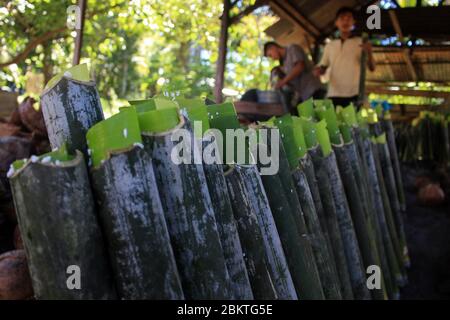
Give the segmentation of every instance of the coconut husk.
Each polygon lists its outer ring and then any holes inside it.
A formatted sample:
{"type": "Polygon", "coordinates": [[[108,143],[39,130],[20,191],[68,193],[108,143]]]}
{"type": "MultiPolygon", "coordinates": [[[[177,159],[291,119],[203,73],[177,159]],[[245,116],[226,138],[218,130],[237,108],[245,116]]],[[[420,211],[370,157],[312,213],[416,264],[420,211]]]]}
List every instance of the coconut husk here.
{"type": "Polygon", "coordinates": [[[11,136],[15,136],[19,134],[21,129],[21,128],[13,124],[7,123],[0,123],[0,137],[11,136]]]}
{"type": "Polygon", "coordinates": [[[14,246],[16,250],[19,250],[24,249],[23,243],[19,227],[18,228],[18,224],[15,228],[13,238],[14,246]]]}
{"type": "Polygon", "coordinates": [[[28,97],[19,105],[18,110],[21,121],[24,127],[31,132],[35,132],[35,133],[43,136],[47,136],[47,132],[43,116],[42,109],[37,110],[33,107],[36,101],[32,98],[28,97]]]}
{"type": "Polygon", "coordinates": [[[51,148],[50,143],[47,137],[42,136],[33,132],[30,137],[32,146],[32,153],[38,155],[40,155],[51,151],[51,148]]]}
{"type": "Polygon", "coordinates": [[[0,200],[9,199],[9,184],[7,180],[7,173],[12,162],[18,159],[28,158],[31,154],[31,143],[29,140],[18,137],[11,136],[7,137],[0,137],[0,189],[1,193],[0,196],[0,200]]]}
{"type": "Polygon", "coordinates": [[[5,213],[2,211],[0,211],[0,254],[9,251],[13,249],[12,236],[13,225],[9,220],[5,213]]]}
{"type": "Polygon", "coordinates": [[[19,127],[23,127],[21,126],[23,125],[21,120],[20,115],[18,108],[12,111],[10,118],[8,122],[13,125],[15,125],[19,127]]]}
{"type": "Polygon", "coordinates": [[[441,187],[438,183],[429,183],[421,188],[418,193],[418,199],[421,204],[428,206],[438,206],[444,203],[445,199],[445,195],[444,192],[441,187]]]}
{"type": "Polygon", "coordinates": [[[33,291],[26,258],[24,250],[14,250],[0,255],[0,300],[23,300],[33,296],[33,291]]]}

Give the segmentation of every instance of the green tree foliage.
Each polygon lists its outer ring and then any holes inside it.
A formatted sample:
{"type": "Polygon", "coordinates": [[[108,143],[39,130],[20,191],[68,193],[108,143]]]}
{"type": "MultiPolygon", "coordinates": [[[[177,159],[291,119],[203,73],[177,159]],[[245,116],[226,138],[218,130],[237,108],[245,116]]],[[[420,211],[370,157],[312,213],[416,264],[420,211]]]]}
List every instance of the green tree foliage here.
{"type": "MultiPolygon", "coordinates": [[[[220,18],[223,8],[223,0],[192,0],[188,1],[172,0],[145,1],[141,0],[89,0],[86,15],[82,61],[90,64],[101,95],[106,100],[143,98],[168,91],[193,96],[212,94],[220,28],[220,18]]],[[[74,31],[67,28],[67,7],[76,4],[76,0],[11,0],[0,2],[0,86],[11,85],[24,88],[26,71],[43,74],[47,82],[53,74],[71,66],[74,47],[74,31]]],[[[267,8],[259,9],[252,15],[247,16],[230,28],[229,49],[225,86],[242,92],[249,88],[265,88],[271,64],[261,57],[262,44],[267,40],[263,30],[277,20],[267,8]]],[[[255,1],[238,0],[232,15],[255,1]]]]}

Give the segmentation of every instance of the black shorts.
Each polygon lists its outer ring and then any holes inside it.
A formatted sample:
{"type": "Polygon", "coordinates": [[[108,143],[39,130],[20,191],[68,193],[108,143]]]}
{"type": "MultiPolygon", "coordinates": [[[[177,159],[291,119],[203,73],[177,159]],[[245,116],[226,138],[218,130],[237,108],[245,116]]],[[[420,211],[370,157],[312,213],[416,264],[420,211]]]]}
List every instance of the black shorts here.
{"type": "Polygon", "coordinates": [[[339,106],[346,107],[352,103],[356,106],[358,101],[358,96],[356,95],[357,96],[347,97],[330,97],[328,98],[332,100],[335,107],[339,106]]]}

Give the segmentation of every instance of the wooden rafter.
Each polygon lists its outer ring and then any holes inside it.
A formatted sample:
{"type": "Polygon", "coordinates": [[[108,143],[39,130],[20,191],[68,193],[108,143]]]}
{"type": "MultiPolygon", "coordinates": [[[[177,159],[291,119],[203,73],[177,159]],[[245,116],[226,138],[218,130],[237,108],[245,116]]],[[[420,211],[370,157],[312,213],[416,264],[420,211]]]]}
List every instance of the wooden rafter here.
{"type": "MultiPolygon", "coordinates": [[[[412,77],[413,81],[418,81],[418,78],[417,73],[412,61],[411,56],[411,50],[409,49],[403,49],[402,52],[409,72],[411,77],[412,77]]],[[[396,14],[394,10],[389,10],[389,13],[391,21],[395,31],[396,32],[400,42],[403,42],[404,38],[401,28],[401,27],[396,14]]]]}
{"type": "Polygon", "coordinates": [[[322,33],[312,22],[303,15],[287,1],[271,0],[270,2],[270,6],[277,11],[281,12],[287,16],[296,24],[308,34],[313,38],[317,40],[321,37],[322,33]]]}
{"type": "Polygon", "coordinates": [[[391,95],[412,96],[416,97],[437,98],[442,98],[447,100],[450,99],[450,92],[437,91],[415,90],[404,90],[406,89],[394,90],[380,86],[367,86],[366,91],[371,93],[391,95]]]}
{"type": "MultiPolygon", "coordinates": [[[[383,87],[390,86],[394,86],[405,87],[411,82],[407,81],[403,81],[385,80],[372,79],[368,79],[367,82],[369,86],[385,86],[383,87]]],[[[450,86],[450,81],[442,80],[436,81],[438,80],[434,80],[432,81],[427,81],[427,83],[431,83],[430,84],[435,86],[439,85],[444,86],[450,86]]]]}
{"type": "Polygon", "coordinates": [[[223,100],[222,92],[224,85],[224,75],[226,67],[227,44],[228,40],[228,28],[232,25],[237,23],[245,16],[251,14],[254,10],[267,4],[269,0],[256,0],[254,4],[248,6],[237,14],[231,17],[230,13],[231,9],[237,4],[238,0],[231,1],[229,0],[224,0],[224,11],[221,17],[221,28],[219,42],[219,52],[217,61],[216,66],[215,85],[214,92],[214,96],[217,103],[221,103],[223,100]]]}
{"type": "MultiPolygon", "coordinates": [[[[250,14],[255,10],[267,4],[269,0],[256,0],[254,4],[248,6],[244,9],[234,16],[230,18],[230,25],[236,24],[237,23],[244,17],[250,14]]],[[[238,1],[235,1],[231,3],[231,8],[235,6],[237,2],[238,1]]]]}
{"type": "Polygon", "coordinates": [[[80,28],[81,29],[77,30],[77,34],[75,40],[75,46],[73,60],[73,66],[78,65],[80,61],[82,48],[84,31],[85,17],[86,10],[87,4],[87,0],[79,0],[78,3],[78,7],[79,5],[81,15],[80,28]]]}

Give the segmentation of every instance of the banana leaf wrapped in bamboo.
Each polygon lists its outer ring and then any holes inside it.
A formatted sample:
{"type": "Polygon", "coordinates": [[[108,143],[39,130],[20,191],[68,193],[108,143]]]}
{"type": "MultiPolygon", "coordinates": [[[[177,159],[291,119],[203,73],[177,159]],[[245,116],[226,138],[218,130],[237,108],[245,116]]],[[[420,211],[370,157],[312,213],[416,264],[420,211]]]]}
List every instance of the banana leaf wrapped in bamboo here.
{"type": "Polygon", "coordinates": [[[268,259],[264,245],[263,236],[261,232],[256,214],[258,214],[254,211],[255,205],[251,203],[259,198],[250,197],[252,190],[248,190],[243,178],[242,171],[252,169],[245,166],[237,165],[229,167],[225,174],[226,180],[235,218],[245,260],[254,298],[258,300],[269,300],[278,299],[278,295],[271,277],[268,259]]]}
{"type": "Polygon", "coordinates": [[[223,251],[204,171],[201,163],[194,163],[192,159],[201,159],[192,132],[188,128],[186,119],[180,115],[174,102],[162,99],[155,99],[151,102],[157,107],[137,106],[144,147],[146,151],[152,158],[153,167],[176,261],[180,275],[184,293],[187,299],[233,299],[232,284],[228,273],[223,251]]]}
{"type": "Polygon", "coordinates": [[[399,199],[401,210],[404,211],[406,210],[406,202],[404,190],[398,153],[395,137],[395,132],[391,117],[389,113],[384,115],[383,122],[384,131],[386,132],[387,142],[394,172],[397,191],[399,199]]]}
{"type": "MultiPolygon", "coordinates": [[[[375,258],[382,271],[382,286],[385,290],[389,298],[395,298],[398,293],[398,289],[394,278],[392,274],[390,265],[388,259],[388,249],[383,241],[382,229],[377,218],[377,211],[382,213],[383,208],[376,207],[382,202],[375,204],[376,199],[372,187],[379,189],[377,178],[369,183],[371,173],[366,158],[364,146],[368,141],[369,136],[363,127],[364,123],[358,124],[357,116],[354,107],[351,105],[340,110],[338,109],[341,121],[340,127],[342,132],[348,131],[348,134],[343,133],[343,136],[351,137],[355,144],[354,149],[350,154],[350,162],[354,167],[355,177],[357,181],[359,192],[363,200],[368,228],[372,233],[373,240],[376,247],[375,258]]],[[[393,255],[392,243],[390,249],[393,255]]]]}
{"type": "Polygon", "coordinates": [[[129,108],[95,125],[86,133],[92,163],[91,176],[100,213],[100,218],[106,238],[119,296],[123,299],[183,299],[184,296],[164,216],[163,207],[159,198],[155,175],[152,169],[152,160],[149,154],[144,150],[136,110],[129,108]]]}
{"type": "Polygon", "coordinates": [[[86,64],[82,64],[74,67],[56,76],[50,80],[41,96],[41,105],[50,143],[52,148],[59,148],[65,143],[70,153],[76,150],[80,150],[87,157],[86,133],[88,129],[98,122],[104,119],[99,95],[94,82],[90,80],[86,64]]]}
{"type": "MultiPolygon", "coordinates": [[[[344,245],[339,228],[335,203],[334,203],[330,180],[328,173],[325,167],[326,165],[323,154],[322,147],[318,144],[316,132],[316,126],[311,118],[314,113],[312,105],[303,105],[299,108],[299,112],[302,116],[301,122],[308,153],[311,158],[314,167],[315,179],[310,175],[307,182],[312,184],[317,179],[317,187],[320,194],[321,204],[323,204],[323,216],[318,217],[325,225],[326,234],[328,234],[331,245],[331,249],[336,265],[340,286],[341,295],[343,299],[349,300],[354,298],[347,261],[345,256],[344,245]]],[[[311,174],[311,170],[308,171],[311,174]]]]}
{"type": "Polygon", "coordinates": [[[201,145],[206,154],[211,155],[211,159],[207,159],[203,158],[203,166],[212,204],[215,214],[217,224],[228,272],[231,278],[233,294],[236,299],[241,299],[248,300],[254,298],[252,291],[248,274],[244,259],[236,222],[233,216],[233,210],[227,189],[227,185],[224,174],[224,167],[216,156],[216,152],[219,147],[214,134],[209,132],[209,121],[207,108],[203,100],[197,99],[193,99],[177,98],[177,102],[179,106],[186,114],[194,128],[190,128],[193,132],[199,146],[201,145]],[[214,152],[208,152],[209,149],[214,152]]]}
{"type": "MultiPolygon", "coordinates": [[[[338,142],[340,144],[333,144],[333,149],[335,153],[340,173],[349,205],[350,211],[362,258],[365,270],[369,267],[374,265],[379,266],[380,264],[379,257],[372,228],[369,224],[367,210],[367,204],[366,200],[361,194],[364,190],[364,186],[362,180],[362,174],[356,149],[353,141],[350,127],[342,123],[339,130],[337,117],[335,111],[331,108],[318,110],[319,116],[327,121],[327,127],[331,140],[338,142]]],[[[385,290],[383,278],[381,280],[382,288],[371,290],[372,295],[375,299],[382,300],[385,298],[384,291],[385,290]]]]}
{"type": "Polygon", "coordinates": [[[373,155],[372,142],[367,139],[363,139],[360,151],[367,164],[367,170],[368,174],[367,177],[369,189],[369,193],[373,196],[374,201],[373,202],[375,210],[375,220],[378,224],[385,251],[386,258],[389,268],[389,273],[386,272],[386,267],[383,268],[385,281],[388,287],[389,299],[398,299],[399,293],[397,285],[397,281],[402,278],[398,261],[394,248],[393,239],[392,239],[386,217],[383,193],[384,187],[379,179],[376,163],[373,155]],[[389,277],[392,279],[388,282],[389,277]]]}
{"type": "MultiPolygon", "coordinates": [[[[370,294],[366,285],[365,274],[361,255],[351,216],[347,198],[337,163],[335,154],[328,146],[325,149],[328,154],[324,159],[325,165],[324,167],[330,179],[330,184],[339,224],[339,227],[344,245],[344,250],[349,270],[353,293],[356,299],[370,299],[370,294]]],[[[330,143],[326,127],[326,122],[323,120],[317,124],[318,136],[321,145],[327,145],[330,143]]]]}
{"type": "MultiPolygon", "coordinates": [[[[277,129],[273,128],[262,127],[259,134],[267,136],[259,141],[268,148],[279,155],[270,154],[272,161],[278,161],[278,172],[273,175],[263,175],[261,176],[269,201],[286,256],[291,273],[300,299],[324,299],[323,290],[309,238],[304,219],[304,215],[294,186],[288,161],[285,154],[283,146],[279,138],[279,134],[277,129]],[[272,150],[273,144],[278,144],[278,148],[272,150]]],[[[261,162],[258,166],[262,167],[261,162]]]]}
{"type": "MultiPolygon", "coordinates": [[[[309,239],[310,245],[302,244],[302,256],[315,263],[322,287],[323,294],[326,299],[341,299],[340,286],[336,267],[330,251],[330,247],[323,233],[306,176],[299,161],[306,155],[307,150],[303,135],[302,129],[299,123],[298,118],[294,120],[291,116],[287,115],[274,120],[274,124],[279,128],[283,144],[280,145],[279,156],[279,174],[285,194],[290,195],[291,199],[288,201],[291,205],[299,233],[302,239],[309,239]],[[312,250],[312,255],[309,251],[310,246],[312,250]]],[[[315,266],[306,264],[304,268],[308,274],[315,274],[315,266]]],[[[318,283],[314,283],[314,278],[312,276],[309,282],[311,287],[316,287],[318,283]]]]}
{"type": "Polygon", "coordinates": [[[394,171],[385,133],[382,128],[375,113],[371,113],[369,120],[371,132],[375,136],[376,140],[377,152],[380,163],[381,172],[384,178],[388,198],[389,198],[394,224],[401,249],[401,260],[404,266],[409,266],[410,263],[406,241],[403,218],[396,184],[394,171]]]}
{"type": "Polygon", "coordinates": [[[115,299],[116,293],[103,238],[97,220],[95,205],[90,186],[85,162],[82,153],[78,151],[73,155],[69,155],[63,145],[59,150],[38,157],[34,156],[27,160],[19,160],[13,164],[9,174],[18,221],[29,266],[35,298],[42,299],[115,299]]]}
{"type": "Polygon", "coordinates": [[[215,128],[221,131],[225,138],[224,145],[228,146],[223,153],[222,159],[244,165],[240,167],[240,176],[246,191],[246,198],[257,218],[264,243],[270,274],[279,299],[297,299],[298,296],[288,264],[277,227],[266,191],[256,165],[252,165],[250,150],[252,137],[256,139],[256,132],[251,129],[246,133],[239,127],[235,110],[232,104],[227,103],[220,105],[212,105],[208,106],[211,127],[215,128]],[[243,138],[247,134],[248,140],[241,141],[242,145],[235,145],[230,141],[240,134],[243,138]],[[229,129],[234,130],[232,136],[226,134],[229,129]]]}

